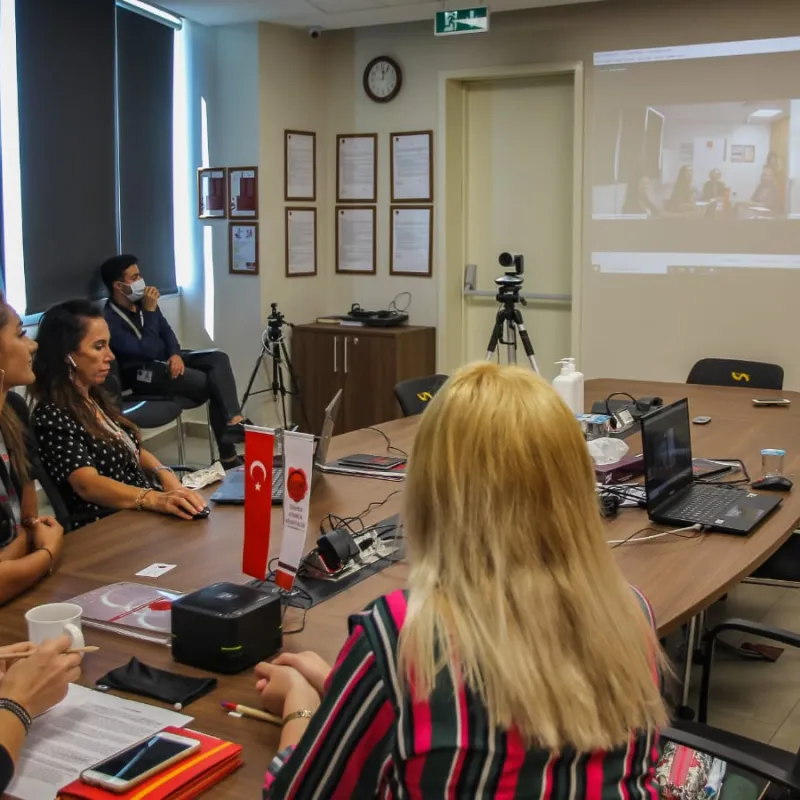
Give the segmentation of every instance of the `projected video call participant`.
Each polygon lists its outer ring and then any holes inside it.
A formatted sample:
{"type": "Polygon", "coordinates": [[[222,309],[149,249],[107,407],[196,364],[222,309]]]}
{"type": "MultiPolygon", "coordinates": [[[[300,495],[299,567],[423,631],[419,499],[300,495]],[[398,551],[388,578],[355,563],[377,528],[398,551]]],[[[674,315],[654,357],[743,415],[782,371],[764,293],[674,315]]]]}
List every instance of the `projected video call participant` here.
{"type": "Polygon", "coordinates": [[[704,183],[702,193],[702,200],[706,202],[716,201],[719,203],[725,202],[728,197],[729,188],[722,179],[722,173],[720,169],[715,168],[710,171],[709,176],[709,180],[704,183]]]}
{"type": "Polygon", "coordinates": [[[774,213],[783,213],[784,210],[783,205],[781,188],[776,179],[775,170],[771,167],[765,165],[761,175],[761,180],[752,197],[751,202],[774,213]]]}
{"type": "Polygon", "coordinates": [[[694,212],[696,208],[697,193],[693,185],[693,169],[690,165],[685,165],[680,168],[671,196],[667,204],[667,209],[673,213],[683,214],[694,212]]]}
{"type": "Polygon", "coordinates": [[[640,215],[644,214],[650,217],[661,216],[662,211],[653,201],[650,196],[650,178],[646,175],[641,175],[627,184],[626,196],[622,208],[623,214],[636,215],[640,215]]]}

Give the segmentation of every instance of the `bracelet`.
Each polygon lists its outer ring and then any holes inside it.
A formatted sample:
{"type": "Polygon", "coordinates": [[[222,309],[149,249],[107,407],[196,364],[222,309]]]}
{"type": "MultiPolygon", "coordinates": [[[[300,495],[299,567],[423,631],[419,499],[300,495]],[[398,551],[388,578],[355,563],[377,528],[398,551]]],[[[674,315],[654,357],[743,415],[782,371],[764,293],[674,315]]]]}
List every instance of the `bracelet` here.
{"type": "Polygon", "coordinates": [[[7,698],[0,698],[0,710],[5,710],[15,715],[23,725],[27,734],[32,724],[32,719],[29,713],[19,703],[7,698]]]}
{"type": "Polygon", "coordinates": [[[174,475],[174,470],[170,467],[166,465],[160,465],[152,469],[152,474],[155,475],[160,471],[167,471],[174,475]]]}
{"type": "Polygon", "coordinates": [[[308,719],[313,718],[314,712],[308,709],[303,709],[291,713],[287,715],[283,718],[282,724],[285,725],[288,723],[297,719],[308,719]]]}
{"type": "Polygon", "coordinates": [[[53,574],[55,560],[53,555],[49,548],[42,546],[44,547],[39,547],[33,552],[38,552],[43,551],[47,553],[50,559],[50,562],[47,574],[49,576],[53,574]]]}
{"type": "Polygon", "coordinates": [[[144,501],[147,495],[154,490],[151,488],[145,488],[140,491],[135,501],[135,511],[144,511],[144,501]]]}
{"type": "Polygon", "coordinates": [[[39,523],[39,517],[27,517],[21,521],[21,526],[27,530],[32,528],[39,523]]]}

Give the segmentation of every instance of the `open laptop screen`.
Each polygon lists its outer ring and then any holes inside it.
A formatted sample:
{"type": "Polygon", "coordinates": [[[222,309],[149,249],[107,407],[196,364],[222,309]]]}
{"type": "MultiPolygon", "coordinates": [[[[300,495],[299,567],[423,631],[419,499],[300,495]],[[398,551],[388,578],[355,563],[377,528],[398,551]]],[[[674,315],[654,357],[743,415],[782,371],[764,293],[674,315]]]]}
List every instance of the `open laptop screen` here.
{"type": "Polygon", "coordinates": [[[679,491],[691,484],[693,479],[691,442],[688,401],[684,399],[645,416],[642,420],[642,439],[645,470],[645,484],[648,510],[654,509],[679,491]]]}

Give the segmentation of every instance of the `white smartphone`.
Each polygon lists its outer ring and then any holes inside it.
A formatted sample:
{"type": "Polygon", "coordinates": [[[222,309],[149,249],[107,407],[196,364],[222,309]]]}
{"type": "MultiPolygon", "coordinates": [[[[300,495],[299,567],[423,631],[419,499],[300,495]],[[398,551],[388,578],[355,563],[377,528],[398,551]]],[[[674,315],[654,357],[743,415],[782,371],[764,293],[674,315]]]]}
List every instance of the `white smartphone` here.
{"type": "Polygon", "coordinates": [[[775,399],[766,398],[762,399],[753,399],[752,402],[754,406],[789,406],[792,402],[788,399],[775,399]]]}
{"type": "Polygon", "coordinates": [[[185,758],[200,748],[200,742],[196,739],[165,732],[161,732],[126,749],[82,772],[80,778],[86,783],[101,787],[115,793],[124,793],[172,764],[185,758]]]}

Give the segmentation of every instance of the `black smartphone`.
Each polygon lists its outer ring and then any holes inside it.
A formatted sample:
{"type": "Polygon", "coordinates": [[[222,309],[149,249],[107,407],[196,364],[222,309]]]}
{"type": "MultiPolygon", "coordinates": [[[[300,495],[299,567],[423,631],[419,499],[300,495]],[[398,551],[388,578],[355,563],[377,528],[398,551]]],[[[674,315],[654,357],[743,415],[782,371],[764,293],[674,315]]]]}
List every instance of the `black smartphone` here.
{"type": "Polygon", "coordinates": [[[406,463],[406,459],[401,457],[389,456],[379,456],[364,454],[357,454],[345,457],[339,460],[339,465],[361,469],[380,470],[384,471],[393,469],[406,463]]]}

